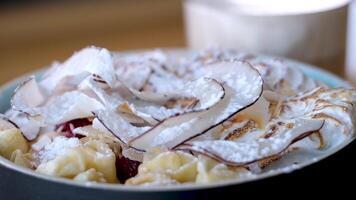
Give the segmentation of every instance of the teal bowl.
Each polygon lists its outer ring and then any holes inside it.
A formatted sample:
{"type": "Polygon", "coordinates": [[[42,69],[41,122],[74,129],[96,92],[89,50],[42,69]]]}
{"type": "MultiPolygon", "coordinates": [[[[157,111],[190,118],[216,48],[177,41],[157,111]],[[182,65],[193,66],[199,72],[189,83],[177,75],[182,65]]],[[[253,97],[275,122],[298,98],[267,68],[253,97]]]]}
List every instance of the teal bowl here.
{"type": "MultiPolygon", "coordinates": [[[[4,199],[51,199],[55,200],[72,199],[79,200],[112,199],[194,199],[205,198],[223,194],[240,195],[249,193],[253,194],[256,189],[267,192],[271,186],[281,188],[292,185],[296,182],[307,177],[311,177],[316,173],[321,173],[322,170],[327,171],[331,165],[327,163],[338,162],[331,159],[323,159],[334,154],[348,145],[353,139],[348,141],[317,158],[301,164],[299,168],[304,170],[297,170],[292,173],[288,172],[276,171],[260,175],[248,180],[234,180],[205,185],[196,185],[192,184],[175,186],[159,187],[126,186],[113,184],[79,183],[70,180],[42,175],[31,170],[20,167],[5,159],[0,156],[0,197],[10,197],[4,199]],[[323,164],[311,165],[322,160],[323,164]]],[[[350,84],[342,79],[326,71],[314,66],[292,60],[281,58],[286,62],[301,69],[305,74],[313,79],[320,81],[331,87],[340,87],[351,88],[350,84]]],[[[10,107],[10,98],[16,86],[28,76],[34,74],[40,77],[41,70],[20,77],[0,87],[0,112],[3,113],[10,107]]],[[[166,50],[173,54],[185,54],[187,51],[180,49],[166,50]]],[[[334,159],[342,156],[333,156],[334,159]]],[[[190,54],[195,52],[189,52],[190,54]]]]}

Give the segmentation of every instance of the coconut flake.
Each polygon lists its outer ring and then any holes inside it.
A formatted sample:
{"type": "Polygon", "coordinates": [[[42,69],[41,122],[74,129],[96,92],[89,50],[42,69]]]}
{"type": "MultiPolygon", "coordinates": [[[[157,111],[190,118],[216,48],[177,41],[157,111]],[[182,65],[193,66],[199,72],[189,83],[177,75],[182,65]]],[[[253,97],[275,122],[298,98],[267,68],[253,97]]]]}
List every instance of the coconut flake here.
{"type": "Polygon", "coordinates": [[[288,96],[294,96],[294,95],[302,92],[306,92],[314,88],[319,84],[315,81],[304,74],[298,67],[293,64],[280,58],[267,58],[263,56],[256,56],[244,59],[251,63],[260,73],[263,77],[265,89],[272,90],[275,92],[288,96]]]}
{"type": "MultiPolygon", "coordinates": [[[[122,142],[127,143],[128,139],[133,141],[140,137],[140,136],[144,135],[141,141],[146,141],[146,138],[150,138],[155,135],[165,131],[171,127],[176,125],[180,126],[182,123],[199,116],[203,113],[206,112],[219,102],[225,95],[223,87],[219,83],[212,79],[204,78],[191,82],[193,86],[187,86],[187,90],[189,94],[194,95],[199,101],[198,105],[190,110],[177,114],[172,115],[174,116],[169,116],[153,127],[135,127],[128,122],[121,116],[113,111],[102,111],[96,112],[96,115],[99,120],[105,127],[122,141],[122,142]],[[130,138],[135,134],[137,135],[133,138],[130,138]]],[[[172,142],[176,143],[191,137],[191,132],[187,132],[184,136],[174,141],[174,138],[171,138],[172,142]]],[[[177,144],[172,144],[169,146],[176,145],[177,144]]],[[[168,145],[168,141],[167,143],[164,145],[168,145]]],[[[145,150],[138,148],[136,149],[145,150]]]]}
{"type": "Polygon", "coordinates": [[[73,77],[72,82],[76,85],[92,73],[98,76],[111,86],[114,86],[116,79],[115,71],[113,67],[113,60],[111,55],[109,51],[105,49],[101,48],[93,47],[89,47],[83,49],[76,53],[70,58],[61,64],[56,64],[51,71],[51,73],[47,74],[44,78],[39,84],[48,92],[46,93],[51,93],[59,84],[62,80],[68,77],[73,77]],[[77,79],[74,78],[77,77],[77,79]]]}
{"type": "MultiPolygon", "coordinates": [[[[223,98],[225,94],[224,89],[220,83],[213,79],[209,78],[200,78],[193,81],[189,81],[184,83],[179,90],[175,91],[170,91],[166,93],[155,93],[153,96],[149,93],[144,92],[140,92],[138,96],[140,99],[151,102],[157,103],[158,105],[153,104],[140,106],[137,106],[137,109],[148,114],[161,121],[168,118],[176,115],[180,115],[184,113],[193,112],[199,112],[208,109],[214,105],[223,98]],[[193,99],[192,104],[187,106],[183,106],[178,103],[177,106],[173,105],[172,108],[165,108],[170,100],[177,101],[187,99],[193,99]],[[165,107],[162,106],[163,103],[165,107]]],[[[138,94],[136,91],[136,95],[138,94]]]]}
{"type": "Polygon", "coordinates": [[[89,77],[82,81],[78,87],[78,89],[97,99],[99,101],[106,107],[113,109],[116,109],[117,106],[125,101],[121,95],[120,94],[120,93],[114,91],[113,88],[105,88],[106,84],[102,85],[99,83],[94,81],[93,77],[89,77]],[[89,89],[93,93],[87,93],[89,89]]]}
{"type": "Polygon", "coordinates": [[[41,125],[36,121],[30,119],[27,114],[14,110],[10,109],[6,114],[10,120],[19,128],[27,140],[34,140],[38,135],[40,131],[41,125]]]}
{"type": "Polygon", "coordinates": [[[314,132],[320,130],[324,124],[324,120],[313,120],[297,119],[292,122],[296,125],[293,129],[284,128],[279,130],[277,133],[270,137],[266,138],[260,138],[256,140],[253,140],[238,142],[222,140],[208,141],[195,141],[191,143],[183,145],[178,149],[188,149],[196,152],[201,153],[219,160],[227,164],[237,166],[244,166],[269,157],[281,154],[292,144],[308,136],[314,132]]]}
{"type": "Polygon", "coordinates": [[[132,88],[138,89],[142,89],[144,87],[152,73],[152,69],[148,66],[144,64],[138,63],[140,64],[129,64],[118,67],[116,71],[117,76],[120,78],[121,82],[125,83],[127,85],[132,88]]]}
{"type": "Polygon", "coordinates": [[[11,103],[12,109],[26,113],[30,115],[34,115],[38,114],[34,108],[38,106],[44,102],[45,101],[45,97],[42,93],[36,81],[34,76],[31,76],[17,87],[14,92],[11,99],[11,103]]]}
{"type": "Polygon", "coordinates": [[[59,96],[53,97],[49,100],[43,106],[31,108],[35,111],[36,115],[28,116],[18,113],[14,115],[14,120],[19,126],[24,125],[34,124],[38,126],[43,126],[55,125],[59,124],[75,119],[91,117],[94,110],[103,109],[103,105],[95,99],[88,96],[80,92],[76,91],[70,91],[72,92],[67,92],[59,96]]]}
{"type": "MultiPolygon", "coordinates": [[[[103,88],[97,83],[90,77],[89,77],[81,83],[79,87],[82,91],[86,92],[87,90],[91,90],[96,98],[104,104],[106,108],[113,110],[117,110],[125,119],[131,123],[136,124],[142,124],[147,123],[153,125],[157,124],[159,121],[148,114],[138,111],[135,106],[131,104],[120,95],[121,94],[114,90],[118,88],[103,88]]],[[[127,88],[122,88],[125,90],[127,88]]]]}
{"type": "Polygon", "coordinates": [[[317,88],[302,95],[298,95],[297,97],[285,100],[282,104],[282,111],[278,117],[280,119],[287,119],[299,117],[302,117],[310,119],[314,119],[325,120],[324,128],[320,132],[324,143],[324,147],[336,146],[341,142],[340,139],[354,136],[354,122],[355,118],[353,114],[355,110],[354,105],[356,101],[356,91],[351,89],[335,89],[317,88]],[[335,138],[336,134],[339,137],[335,138]]]}
{"type": "Polygon", "coordinates": [[[138,111],[133,104],[128,104],[130,103],[126,102],[119,105],[117,110],[118,110],[120,114],[125,116],[125,117],[130,123],[141,124],[145,123],[145,122],[151,125],[155,125],[160,122],[149,114],[142,112],[138,111]]]}
{"type": "Polygon", "coordinates": [[[122,143],[126,144],[132,139],[150,129],[150,127],[136,127],[131,124],[127,121],[121,116],[117,113],[109,109],[105,109],[107,110],[99,110],[95,112],[94,113],[94,114],[102,126],[104,126],[107,130],[109,132],[118,138],[122,143]]]}
{"type": "Polygon", "coordinates": [[[240,118],[243,118],[251,120],[255,122],[260,129],[264,129],[270,119],[269,106],[269,102],[262,96],[261,96],[258,101],[257,101],[251,106],[242,111],[237,115],[239,116],[240,114],[240,118]]]}
{"type": "Polygon", "coordinates": [[[224,98],[215,106],[204,112],[195,113],[192,115],[184,116],[171,120],[166,120],[164,126],[158,126],[145,134],[141,135],[130,142],[131,146],[137,149],[145,150],[157,146],[165,146],[169,148],[173,148],[181,143],[206,132],[222,123],[233,115],[251,105],[258,100],[262,93],[262,80],[258,72],[249,65],[241,62],[218,62],[205,67],[195,76],[201,76],[213,78],[224,84],[225,94],[224,98]]]}
{"type": "Polygon", "coordinates": [[[71,92],[67,92],[62,95],[57,97],[52,101],[48,102],[45,106],[39,108],[42,118],[43,122],[46,124],[54,125],[66,122],[74,119],[85,118],[93,116],[92,111],[103,109],[103,105],[96,100],[80,92],[73,91],[71,92]]]}
{"type": "Polygon", "coordinates": [[[0,114],[0,131],[9,129],[14,128],[18,128],[18,126],[6,116],[2,114],[0,114]]]}
{"type": "Polygon", "coordinates": [[[42,150],[44,147],[52,142],[51,138],[47,135],[44,135],[38,139],[38,141],[32,144],[31,147],[33,150],[38,151],[42,150]]]}
{"type": "Polygon", "coordinates": [[[200,78],[193,81],[187,81],[181,85],[179,90],[175,91],[167,91],[163,93],[143,92],[138,91],[133,89],[130,89],[131,92],[140,99],[146,101],[152,102],[160,104],[163,104],[171,99],[195,98],[199,100],[198,105],[200,105],[200,109],[206,109],[207,107],[211,107],[211,105],[216,103],[216,99],[222,98],[224,94],[224,89],[220,84],[220,83],[213,79],[209,78],[200,78]]]}
{"type": "Polygon", "coordinates": [[[253,105],[231,117],[226,121],[213,129],[212,129],[205,134],[199,136],[193,139],[195,141],[206,140],[227,139],[231,140],[252,139],[257,132],[253,131],[257,128],[263,130],[267,125],[270,119],[269,102],[262,96],[253,105]]]}

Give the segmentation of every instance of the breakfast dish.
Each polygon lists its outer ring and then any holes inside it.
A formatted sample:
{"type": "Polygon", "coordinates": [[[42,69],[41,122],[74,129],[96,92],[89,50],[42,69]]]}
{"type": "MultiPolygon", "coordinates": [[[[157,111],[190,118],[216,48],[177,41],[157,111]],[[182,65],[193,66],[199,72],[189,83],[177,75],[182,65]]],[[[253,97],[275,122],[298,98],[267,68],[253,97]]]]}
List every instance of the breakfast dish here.
{"type": "Polygon", "coordinates": [[[299,164],[323,154],[328,149],[336,148],[344,142],[354,137],[356,90],[351,88],[331,88],[306,76],[297,66],[290,65],[282,59],[247,54],[224,49],[213,48],[192,54],[173,55],[164,51],[157,50],[131,54],[114,54],[105,49],[94,47],[88,47],[77,52],[63,63],[54,63],[39,79],[31,75],[14,90],[11,100],[11,108],[5,113],[0,115],[0,155],[23,167],[31,169],[42,174],[70,179],[80,182],[112,183],[129,185],[160,186],[187,184],[203,184],[234,179],[247,179],[276,170],[290,171],[297,168],[299,164]]]}

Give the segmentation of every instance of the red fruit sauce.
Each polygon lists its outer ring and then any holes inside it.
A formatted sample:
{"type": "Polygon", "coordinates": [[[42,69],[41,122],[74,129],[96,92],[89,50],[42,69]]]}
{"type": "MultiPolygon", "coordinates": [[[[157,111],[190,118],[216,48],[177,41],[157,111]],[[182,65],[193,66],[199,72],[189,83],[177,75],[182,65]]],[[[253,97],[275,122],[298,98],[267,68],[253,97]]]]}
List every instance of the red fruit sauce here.
{"type": "Polygon", "coordinates": [[[141,163],[137,161],[131,160],[123,156],[119,157],[117,157],[116,162],[116,166],[117,176],[121,183],[123,183],[128,179],[137,175],[138,171],[138,167],[141,163]]]}
{"type": "Polygon", "coordinates": [[[76,137],[79,138],[85,137],[83,135],[75,134],[73,133],[73,129],[80,127],[86,126],[92,124],[92,121],[88,118],[84,118],[80,119],[76,119],[60,124],[56,126],[56,131],[58,131],[64,133],[64,136],[68,138],[76,137]]]}

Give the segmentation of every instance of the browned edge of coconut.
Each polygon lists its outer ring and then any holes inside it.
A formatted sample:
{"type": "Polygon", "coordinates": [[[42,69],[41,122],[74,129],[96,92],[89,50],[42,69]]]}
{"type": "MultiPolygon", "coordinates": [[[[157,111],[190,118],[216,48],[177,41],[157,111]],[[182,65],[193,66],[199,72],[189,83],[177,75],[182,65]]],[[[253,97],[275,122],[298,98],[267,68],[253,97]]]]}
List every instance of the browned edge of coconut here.
{"type": "Polygon", "coordinates": [[[216,124],[208,128],[202,132],[185,140],[179,144],[173,147],[172,149],[176,149],[182,144],[186,143],[186,142],[195,138],[199,136],[204,134],[210,130],[220,125],[235,115],[239,112],[240,112],[251,106],[257,102],[262,95],[263,91],[263,87],[260,88],[262,88],[260,93],[259,98],[258,98],[250,104],[238,110],[230,115],[219,123],[216,124]]]}
{"type": "MultiPolygon", "coordinates": [[[[261,75],[258,70],[253,67],[249,62],[245,61],[230,61],[225,60],[221,61],[216,61],[208,64],[210,65],[218,63],[226,63],[224,62],[231,63],[238,62],[246,64],[253,70],[258,74],[261,80],[261,90],[259,96],[252,102],[248,105],[240,109],[239,109],[220,122],[206,129],[200,133],[194,135],[181,142],[175,146],[170,149],[175,149],[186,142],[195,138],[199,136],[204,134],[210,130],[218,126],[223,123],[227,120],[229,119],[239,112],[240,112],[251,106],[257,102],[262,95],[263,93],[263,84],[264,82],[261,75]]],[[[143,135],[147,133],[147,131],[146,132],[131,140],[129,143],[137,139],[143,135]]],[[[159,123],[151,129],[149,130],[148,131],[153,130],[153,128],[154,128],[161,124],[159,123]]],[[[225,96],[225,90],[223,86],[224,91],[224,95],[222,98],[225,96]]],[[[138,150],[138,149],[131,146],[131,148],[138,150]]],[[[141,150],[139,151],[143,151],[145,150],[141,150]]],[[[164,122],[165,120],[161,121],[164,122]]],[[[214,79],[213,79],[213,80],[217,81],[214,79]]],[[[206,109],[207,110],[210,108],[206,109]]]]}
{"type": "MultiPolygon", "coordinates": [[[[172,149],[176,149],[182,144],[186,143],[186,142],[195,138],[199,136],[204,134],[210,130],[218,126],[226,121],[238,113],[246,109],[254,104],[259,100],[263,93],[264,89],[263,90],[264,81],[261,75],[257,69],[252,66],[252,64],[247,61],[243,60],[240,60],[231,62],[239,62],[244,63],[250,66],[250,68],[256,72],[259,76],[261,79],[261,90],[259,95],[257,99],[248,105],[240,109],[233,113],[229,116],[223,120],[219,123],[212,126],[200,133],[187,139],[179,144],[173,147],[172,149]]],[[[209,65],[214,64],[221,62],[230,62],[232,61],[224,60],[222,61],[217,61],[210,63],[209,64],[209,65]]]]}
{"type": "Polygon", "coordinates": [[[0,117],[0,119],[8,122],[14,126],[15,128],[20,129],[18,125],[6,116],[1,114],[0,117]]]}
{"type": "Polygon", "coordinates": [[[237,163],[225,160],[219,156],[204,149],[200,150],[197,150],[192,148],[190,148],[194,146],[191,144],[185,144],[183,145],[189,148],[177,148],[177,150],[187,150],[202,154],[203,155],[207,156],[225,164],[229,166],[236,167],[247,167],[247,165],[266,159],[271,159],[280,155],[284,155],[283,154],[290,146],[299,141],[315,133],[316,132],[320,131],[323,127],[325,123],[325,120],[323,120],[323,122],[319,128],[315,130],[306,132],[301,134],[297,137],[292,140],[286,147],[279,152],[275,154],[267,156],[263,158],[254,160],[247,162],[237,163]]]}
{"type": "MultiPolygon", "coordinates": [[[[134,147],[130,145],[131,142],[139,138],[143,135],[146,134],[160,126],[160,125],[168,120],[171,120],[177,117],[188,114],[192,114],[206,111],[208,110],[219,102],[218,100],[216,103],[211,106],[207,108],[190,111],[189,112],[177,113],[176,114],[158,122],[158,123],[140,135],[132,139],[126,143],[120,138],[109,128],[107,126],[99,116],[94,112],[92,112],[93,114],[107,130],[120,140],[121,142],[129,147],[134,149],[138,151],[145,152],[145,150],[139,149],[134,147]]],[[[225,89],[220,82],[216,81],[215,79],[209,78],[210,79],[219,85],[222,89],[223,93],[220,98],[220,100],[224,98],[225,96],[225,89]]]]}
{"type": "Polygon", "coordinates": [[[35,79],[34,75],[27,78],[27,79],[20,83],[18,85],[13,92],[11,96],[10,104],[12,109],[21,113],[23,113],[27,115],[28,116],[37,116],[40,114],[32,114],[25,111],[16,107],[14,104],[14,97],[15,95],[20,89],[31,81],[35,79]]]}

